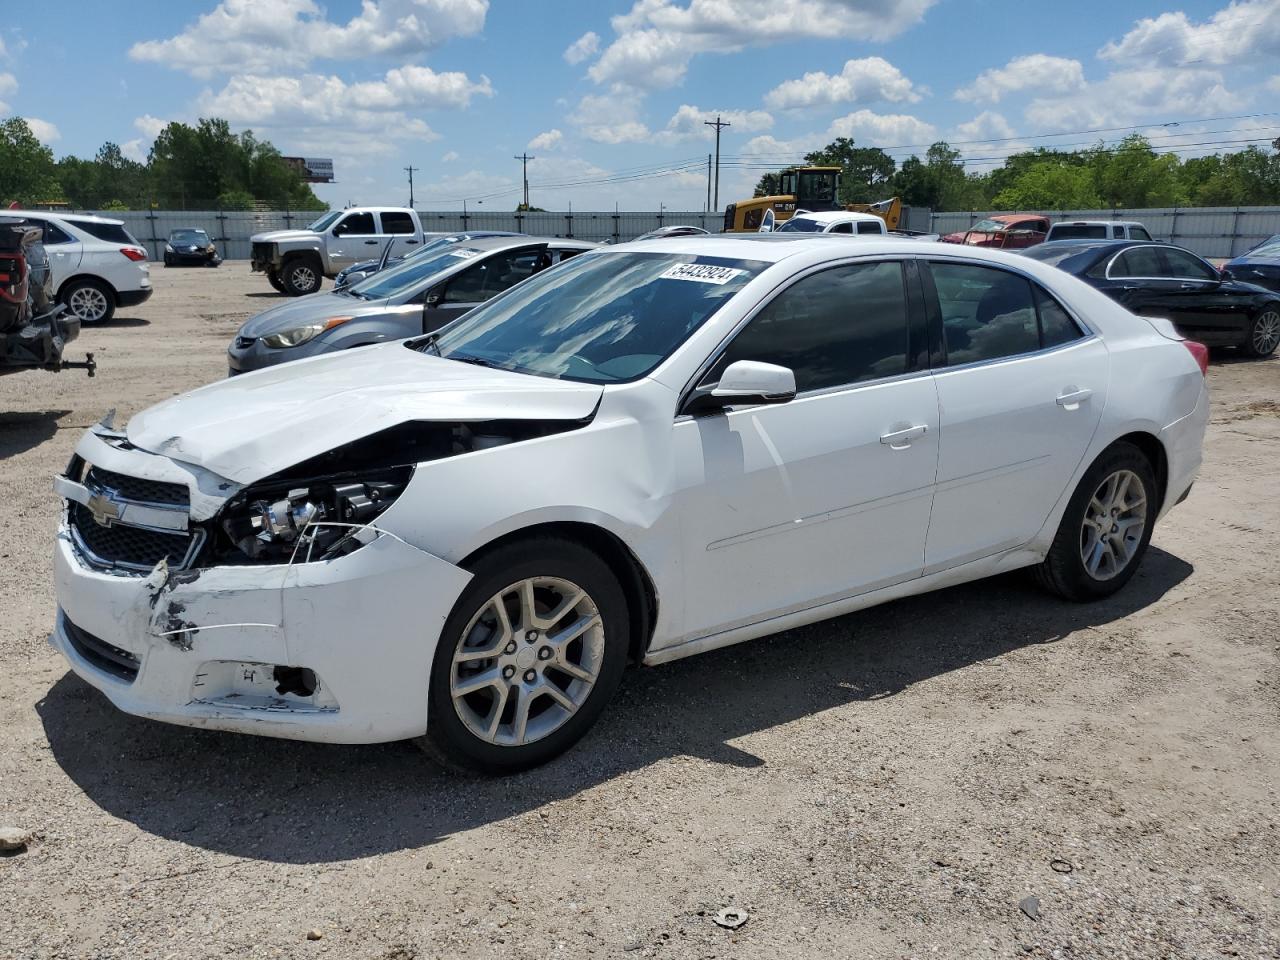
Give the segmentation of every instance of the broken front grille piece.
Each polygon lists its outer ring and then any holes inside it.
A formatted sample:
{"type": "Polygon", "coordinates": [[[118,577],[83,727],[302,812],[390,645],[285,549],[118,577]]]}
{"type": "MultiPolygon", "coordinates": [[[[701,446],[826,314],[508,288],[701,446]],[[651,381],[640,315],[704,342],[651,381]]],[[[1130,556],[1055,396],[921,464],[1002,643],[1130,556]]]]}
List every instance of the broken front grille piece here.
{"type": "Polygon", "coordinates": [[[123,566],[139,570],[150,570],[163,558],[172,568],[180,568],[184,566],[192,546],[192,537],[188,534],[163,533],[117,523],[106,526],[99,524],[89,510],[81,504],[71,503],[71,523],[89,560],[103,566],[123,566]]]}
{"type": "Polygon", "coordinates": [[[100,670],[131,683],[137,676],[140,666],[138,658],[129,652],[114,646],[83,630],[70,621],[64,614],[62,618],[65,632],[73,647],[80,656],[100,670]]]}

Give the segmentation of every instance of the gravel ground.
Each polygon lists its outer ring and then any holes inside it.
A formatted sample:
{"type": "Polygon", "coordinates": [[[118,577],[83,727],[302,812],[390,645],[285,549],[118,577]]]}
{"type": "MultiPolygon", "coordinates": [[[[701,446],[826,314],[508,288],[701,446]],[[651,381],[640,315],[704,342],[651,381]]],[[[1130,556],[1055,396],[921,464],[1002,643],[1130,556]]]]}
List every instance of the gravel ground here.
{"type": "Polygon", "coordinates": [[[0,758],[0,822],[34,834],[24,853],[0,854],[0,957],[255,957],[427,958],[500,957],[943,958],[1280,957],[1280,838],[1277,834],[1280,570],[1280,365],[1219,358],[1210,372],[1214,401],[1204,469],[1191,497],[1158,528],[1140,575],[1117,597],[1089,607],[1055,601],[1014,576],[951,589],[655,669],[633,669],[597,729],[565,759],[511,780],[464,779],[442,772],[410,745],[347,747],[291,743],[166,726],[121,715],[45,645],[54,610],[50,552],[57,506],[48,486],[84,428],[114,406],[123,418],[159,400],[225,374],[224,348],[239,322],[279,299],[240,262],[214,270],[154,270],[157,295],[74,344],[97,353],[100,375],[31,373],[0,378],[0,758]],[[749,911],[747,925],[731,932],[712,920],[727,905],[749,911]]]}

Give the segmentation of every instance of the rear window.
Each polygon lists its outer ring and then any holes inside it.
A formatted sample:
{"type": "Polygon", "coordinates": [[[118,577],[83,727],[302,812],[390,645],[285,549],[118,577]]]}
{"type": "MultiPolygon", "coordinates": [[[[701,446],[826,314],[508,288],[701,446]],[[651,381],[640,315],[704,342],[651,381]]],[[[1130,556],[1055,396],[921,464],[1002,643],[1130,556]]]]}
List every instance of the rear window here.
{"type": "Polygon", "coordinates": [[[776,228],[778,232],[804,232],[806,233],[823,231],[823,224],[815,220],[803,217],[793,217],[776,228]]]}
{"type": "Polygon", "coordinates": [[[1050,240],[1083,239],[1107,239],[1107,228],[1100,224],[1056,224],[1050,230],[1050,240]]]}
{"type": "Polygon", "coordinates": [[[138,241],[128,232],[122,224],[96,222],[92,221],[73,221],[74,226],[98,239],[106,242],[130,245],[139,245],[138,241]]]}

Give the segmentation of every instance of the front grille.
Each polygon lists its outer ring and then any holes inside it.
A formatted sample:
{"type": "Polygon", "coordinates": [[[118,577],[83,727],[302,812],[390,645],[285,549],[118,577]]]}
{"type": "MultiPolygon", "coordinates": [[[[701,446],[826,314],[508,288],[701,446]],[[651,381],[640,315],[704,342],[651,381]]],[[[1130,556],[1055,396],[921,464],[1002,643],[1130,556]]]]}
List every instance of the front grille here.
{"type": "Polygon", "coordinates": [[[257,338],[249,337],[237,336],[235,340],[235,346],[240,349],[248,349],[255,343],[257,338]]]}
{"type": "Polygon", "coordinates": [[[127,651],[118,648],[79,628],[63,615],[63,622],[66,634],[72,646],[80,656],[102,671],[132,683],[137,676],[140,666],[140,662],[137,657],[127,651]]]}
{"type": "Polygon", "coordinates": [[[266,242],[253,242],[251,248],[251,261],[255,263],[260,263],[265,264],[271,262],[273,244],[266,242]]]}
{"type": "Polygon", "coordinates": [[[175,534],[156,532],[117,523],[107,527],[98,524],[90,511],[79,503],[71,502],[70,507],[70,521],[84,546],[91,555],[90,559],[100,561],[110,565],[120,565],[149,570],[164,558],[170,566],[180,567],[186,559],[192,543],[190,534],[175,534]]]}
{"type": "Polygon", "coordinates": [[[85,482],[89,485],[113,490],[122,498],[139,502],[187,506],[189,502],[188,488],[184,485],[157,481],[123,475],[94,466],[90,470],[85,482]]]}

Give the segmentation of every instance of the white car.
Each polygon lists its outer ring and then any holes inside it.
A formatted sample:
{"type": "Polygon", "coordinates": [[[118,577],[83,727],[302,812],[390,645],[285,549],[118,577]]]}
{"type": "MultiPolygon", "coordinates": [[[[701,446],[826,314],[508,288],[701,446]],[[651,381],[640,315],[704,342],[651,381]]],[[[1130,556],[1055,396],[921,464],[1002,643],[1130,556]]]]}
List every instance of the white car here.
{"type": "Polygon", "coordinates": [[[888,232],[885,219],[874,214],[848,211],[799,211],[790,218],[773,229],[777,233],[824,233],[866,236],[885,236],[888,232]]]}
{"type": "Polygon", "coordinates": [[[147,250],[125,229],[123,221],[95,216],[43,211],[17,211],[12,214],[45,224],[43,244],[48,254],[56,297],[85,324],[109,321],[117,307],[137,306],[151,297],[152,291],[147,250]]]}
{"type": "Polygon", "coordinates": [[[450,762],[499,773],[538,764],[566,749],[594,723],[630,659],[654,665],[887,601],[1027,566],[1053,591],[1079,601],[1118,591],[1138,568],[1156,521],[1188,494],[1199,467],[1208,410],[1202,346],[1181,340],[1168,322],[1139,318],[1065,272],[1013,254],[906,240],[698,237],[645,241],[588,252],[506,291],[442,330],[424,337],[299,361],[207,386],[137,414],[123,432],[105,424],[87,432],[55,489],[67,502],[55,549],[57,616],[51,640],[75,671],[126,712],[185,725],[328,742],[377,742],[423,735],[450,762]]]}

